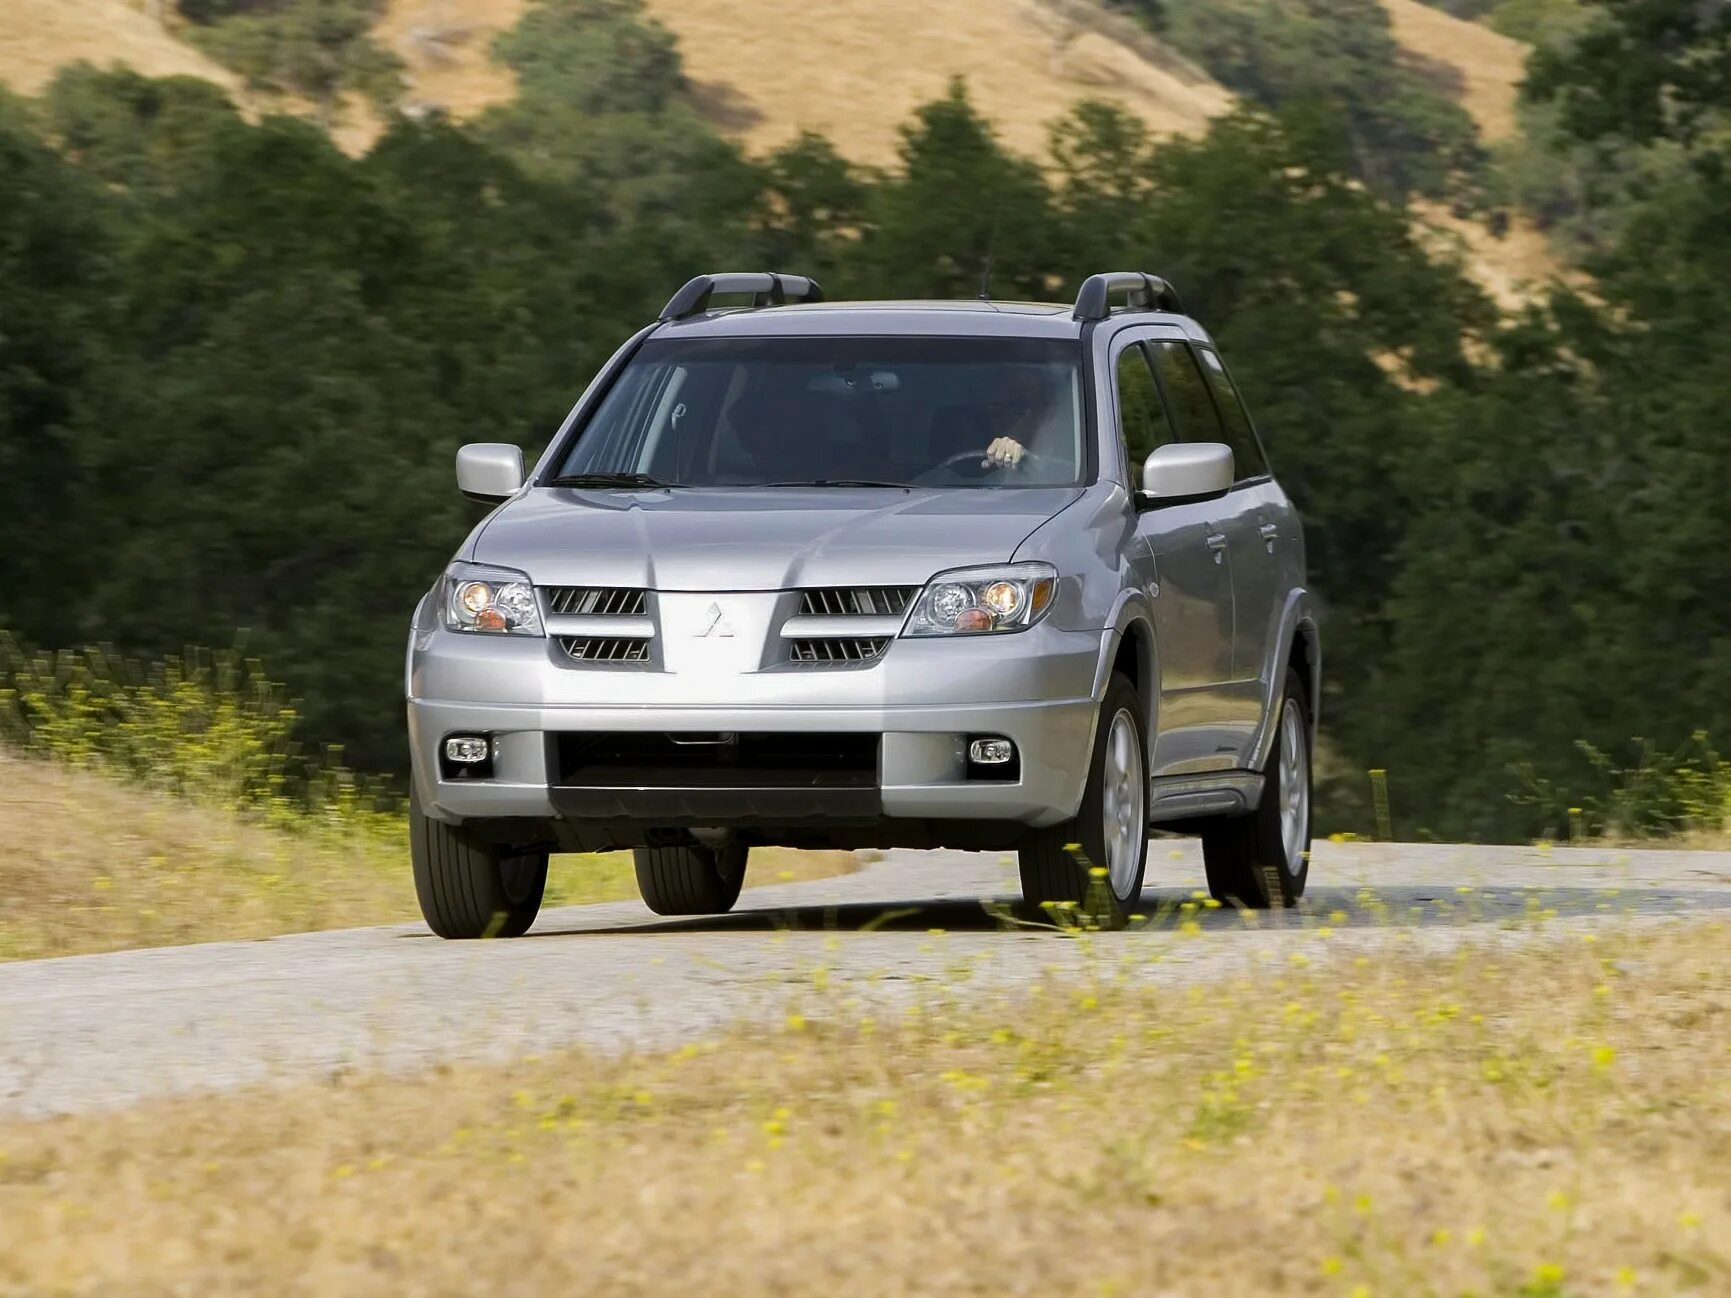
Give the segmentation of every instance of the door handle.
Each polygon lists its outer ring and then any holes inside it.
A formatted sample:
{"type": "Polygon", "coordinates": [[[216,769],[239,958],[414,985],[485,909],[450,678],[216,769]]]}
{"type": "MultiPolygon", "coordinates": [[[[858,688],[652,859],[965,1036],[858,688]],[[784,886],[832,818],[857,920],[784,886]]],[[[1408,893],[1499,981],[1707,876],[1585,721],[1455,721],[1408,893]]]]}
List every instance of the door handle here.
{"type": "Polygon", "coordinates": [[[1278,535],[1278,527],[1273,524],[1265,524],[1259,528],[1259,534],[1263,540],[1269,553],[1273,552],[1278,535]]]}
{"type": "Polygon", "coordinates": [[[1214,558],[1215,564],[1220,564],[1223,560],[1227,543],[1227,536],[1223,533],[1216,533],[1206,536],[1206,543],[1214,558]]]}

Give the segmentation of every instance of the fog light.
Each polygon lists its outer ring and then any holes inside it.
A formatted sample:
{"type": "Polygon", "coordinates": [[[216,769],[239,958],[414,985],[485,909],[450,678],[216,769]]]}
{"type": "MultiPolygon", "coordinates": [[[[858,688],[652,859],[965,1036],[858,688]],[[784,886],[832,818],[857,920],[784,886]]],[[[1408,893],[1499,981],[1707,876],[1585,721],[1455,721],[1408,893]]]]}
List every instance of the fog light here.
{"type": "Polygon", "coordinates": [[[445,756],[450,762],[465,765],[473,765],[487,761],[490,755],[490,743],[484,736],[453,736],[446,739],[444,747],[445,756]]]}
{"type": "Polygon", "coordinates": [[[969,746],[969,761],[978,765],[1003,765],[1012,761],[1015,754],[1014,744],[1006,738],[994,737],[973,740],[969,746]]]}

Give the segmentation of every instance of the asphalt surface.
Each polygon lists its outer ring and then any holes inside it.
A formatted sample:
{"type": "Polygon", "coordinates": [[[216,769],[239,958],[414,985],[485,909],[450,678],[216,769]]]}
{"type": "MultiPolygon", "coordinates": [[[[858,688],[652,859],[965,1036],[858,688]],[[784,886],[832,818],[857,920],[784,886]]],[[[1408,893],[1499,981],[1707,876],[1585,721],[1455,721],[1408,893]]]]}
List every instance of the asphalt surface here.
{"type": "Polygon", "coordinates": [[[1197,911],[1201,933],[1181,933],[1173,909],[1203,885],[1198,848],[1191,840],[1154,841],[1144,908],[1160,917],[1143,929],[1079,940],[1008,918],[1019,894],[1008,857],[954,852],[893,852],[852,876],[749,890],[732,916],[668,922],[633,901],[547,911],[528,937],[512,942],[444,943],[414,924],[0,965],[0,1114],[42,1115],[123,1105],[159,1095],[308,1080],[342,1070],[409,1069],[447,1060],[502,1059],[574,1044],[611,1051],[688,1041],[744,1018],[784,1016],[792,1002],[818,1013],[847,1003],[897,1002],[939,983],[959,995],[989,994],[1103,963],[1147,980],[1185,981],[1252,966],[1277,979],[1287,953],[1437,950],[1471,940],[1532,941],[1560,928],[1731,914],[1731,853],[1318,843],[1305,904],[1250,925],[1231,911],[1197,911]],[[822,967],[828,990],[813,992],[813,971],[822,967]]]}

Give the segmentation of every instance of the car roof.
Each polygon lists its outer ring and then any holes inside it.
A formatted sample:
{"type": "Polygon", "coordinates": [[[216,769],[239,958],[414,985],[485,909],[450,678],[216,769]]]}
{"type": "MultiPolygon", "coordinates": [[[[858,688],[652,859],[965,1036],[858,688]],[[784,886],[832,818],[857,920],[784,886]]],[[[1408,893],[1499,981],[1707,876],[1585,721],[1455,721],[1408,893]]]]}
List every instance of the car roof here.
{"type": "MultiPolygon", "coordinates": [[[[792,304],[773,307],[712,311],[660,325],[653,336],[686,338],[849,335],[957,336],[1078,339],[1083,327],[1069,304],[975,300],[929,301],[852,301],[792,304]]],[[[1186,317],[1160,312],[1137,313],[1140,322],[1186,326],[1186,317]]]]}

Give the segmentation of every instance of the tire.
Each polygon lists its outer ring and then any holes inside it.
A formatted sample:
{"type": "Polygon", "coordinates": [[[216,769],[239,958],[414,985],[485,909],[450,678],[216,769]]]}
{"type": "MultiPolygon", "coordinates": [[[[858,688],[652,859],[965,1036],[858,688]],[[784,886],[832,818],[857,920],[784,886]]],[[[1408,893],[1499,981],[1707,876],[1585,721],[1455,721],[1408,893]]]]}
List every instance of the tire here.
{"type": "Polygon", "coordinates": [[[1074,903],[1083,915],[1104,928],[1122,928],[1139,903],[1146,864],[1148,799],[1146,715],[1134,685],[1120,673],[1112,675],[1099,714],[1088,777],[1076,818],[1066,823],[1032,832],[1018,850],[1024,900],[1034,908],[1074,903]],[[1108,871],[1105,878],[1095,878],[1090,871],[1100,865],[1108,871]]]}
{"type": "Polygon", "coordinates": [[[423,815],[412,794],[409,815],[411,856],[415,886],[422,914],[433,933],[447,939],[511,938],[521,936],[530,928],[542,905],[548,869],[547,852],[513,853],[499,846],[475,841],[459,828],[423,815]]]}
{"type": "Polygon", "coordinates": [[[724,913],[732,909],[740,893],[748,861],[749,847],[731,843],[715,849],[699,844],[634,848],[635,875],[645,904],[659,915],[676,916],[724,913]]]}
{"type": "Polygon", "coordinates": [[[1202,829],[1203,854],[1210,893],[1220,903],[1255,909],[1295,905],[1306,887],[1309,865],[1312,783],[1311,730],[1305,686],[1298,672],[1288,669],[1273,749],[1269,762],[1262,796],[1256,812],[1209,822],[1202,829]]]}

